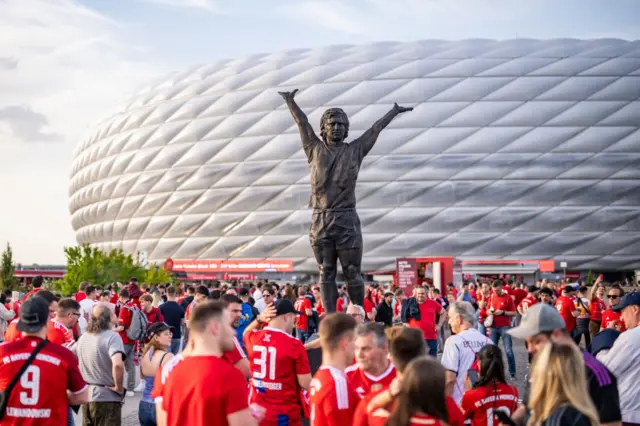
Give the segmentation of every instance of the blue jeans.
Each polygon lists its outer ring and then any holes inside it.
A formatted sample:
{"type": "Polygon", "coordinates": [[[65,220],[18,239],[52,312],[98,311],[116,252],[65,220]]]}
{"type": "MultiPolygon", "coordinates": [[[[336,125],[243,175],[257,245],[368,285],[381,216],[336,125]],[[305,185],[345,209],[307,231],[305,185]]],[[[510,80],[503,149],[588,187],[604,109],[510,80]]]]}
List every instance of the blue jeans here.
{"type": "Polygon", "coordinates": [[[308,339],[310,335],[311,334],[307,331],[306,331],[296,328],[296,335],[299,340],[304,344],[308,339]]]}
{"type": "Polygon", "coordinates": [[[70,405],[68,408],[68,419],[67,426],[75,426],[73,414],[73,411],[70,405]]]}
{"type": "Polygon", "coordinates": [[[425,342],[429,351],[428,354],[435,357],[437,356],[438,348],[438,343],[437,339],[432,340],[426,339],[425,342]]]}
{"type": "Polygon", "coordinates": [[[156,413],[155,404],[150,402],[140,401],[139,406],[138,414],[139,420],[141,426],[156,426],[156,413]]]}
{"type": "Polygon", "coordinates": [[[177,355],[179,353],[180,349],[180,343],[181,339],[179,338],[177,339],[171,339],[171,342],[170,351],[173,355],[177,355]]]}
{"type": "Polygon", "coordinates": [[[490,328],[490,339],[498,346],[501,336],[503,340],[503,345],[506,353],[508,364],[509,372],[512,377],[515,377],[516,373],[516,368],[515,359],[512,347],[512,341],[511,336],[506,332],[512,327],[506,326],[502,326],[504,327],[494,328],[495,327],[490,328]]]}
{"type": "Polygon", "coordinates": [[[486,336],[486,329],[485,324],[479,321],[478,323],[478,327],[477,328],[480,333],[485,336],[486,336]]]}

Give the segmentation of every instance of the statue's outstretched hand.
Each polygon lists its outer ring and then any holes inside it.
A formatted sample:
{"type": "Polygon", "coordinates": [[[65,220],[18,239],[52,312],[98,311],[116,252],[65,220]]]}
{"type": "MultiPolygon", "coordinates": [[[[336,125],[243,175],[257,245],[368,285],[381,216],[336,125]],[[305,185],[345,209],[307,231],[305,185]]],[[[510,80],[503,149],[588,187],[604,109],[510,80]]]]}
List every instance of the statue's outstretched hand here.
{"type": "Polygon", "coordinates": [[[291,92],[278,92],[287,102],[293,100],[293,99],[295,95],[298,91],[298,89],[296,89],[291,92]]]}
{"type": "Polygon", "coordinates": [[[396,103],[394,103],[394,110],[398,113],[402,113],[410,111],[413,111],[413,107],[402,107],[400,106],[396,103]]]}

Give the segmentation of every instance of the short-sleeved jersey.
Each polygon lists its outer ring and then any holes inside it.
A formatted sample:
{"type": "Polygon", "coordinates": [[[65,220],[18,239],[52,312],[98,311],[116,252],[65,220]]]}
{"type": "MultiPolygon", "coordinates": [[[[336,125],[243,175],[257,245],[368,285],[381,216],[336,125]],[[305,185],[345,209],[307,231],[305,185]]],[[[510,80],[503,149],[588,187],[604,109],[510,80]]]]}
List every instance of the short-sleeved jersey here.
{"type": "Polygon", "coordinates": [[[51,320],[49,324],[47,335],[47,339],[52,343],[60,345],[65,347],[69,349],[75,344],[75,339],[71,330],[67,329],[64,325],[55,320],[51,320]]]}
{"type": "Polygon", "coordinates": [[[310,426],[340,426],[351,425],[356,407],[360,399],[356,392],[350,385],[344,372],[336,368],[329,366],[321,366],[314,376],[310,388],[310,403],[311,409],[310,426]]]}
{"type": "MultiPolygon", "coordinates": [[[[8,401],[5,417],[0,423],[9,426],[16,426],[63,425],[67,424],[68,408],[67,389],[75,394],[82,392],[86,389],[86,385],[80,373],[77,360],[69,349],[50,343],[45,345],[34,361],[27,369],[13,390],[8,401]]],[[[0,346],[0,389],[6,389],[10,382],[41,340],[34,337],[26,337],[0,346]]]]}
{"type": "Polygon", "coordinates": [[[510,416],[516,409],[518,405],[518,392],[516,387],[501,383],[495,385],[490,385],[484,386],[466,391],[463,396],[461,405],[465,419],[470,419],[472,426],[496,426],[500,423],[499,419],[495,416],[496,411],[502,411],[510,416]]]}
{"type": "Polygon", "coordinates": [[[134,344],[135,342],[127,337],[126,330],[130,327],[132,319],[133,314],[131,310],[125,307],[133,307],[135,302],[129,301],[125,305],[121,307],[119,314],[118,321],[118,326],[124,326],[124,330],[119,332],[119,334],[124,344],[134,344]]]}
{"type": "Polygon", "coordinates": [[[620,313],[619,312],[615,312],[609,309],[603,312],[602,315],[601,329],[610,328],[617,325],[618,330],[622,332],[626,331],[626,327],[620,313]]]}
{"type": "Polygon", "coordinates": [[[250,401],[266,408],[265,420],[272,423],[277,421],[279,415],[288,416],[290,422],[295,422],[300,417],[301,407],[299,403],[299,388],[296,376],[311,373],[307,354],[302,342],[287,333],[271,327],[265,327],[264,329],[251,332],[246,335],[244,339],[252,374],[250,389],[250,401]]]}
{"type": "Polygon", "coordinates": [[[519,307],[522,312],[527,312],[528,308],[538,303],[537,298],[531,295],[527,295],[518,305],[518,309],[519,307]]]}
{"type": "Polygon", "coordinates": [[[156,403],[162,403],[164,387],[168,378],[175,366],[179,363],[184,359],[180,353],[163,365],[159,369],[155,376],[154,383],[151,396],[156,403]]]}
{"type": "Polygon", "coordinates": [[[232,365],[236,364],[239,361],[247,357],[239,342],[235,336],[233,337],[234,345],[234,349],[230,350],[231,351],[224,352],[222,358],[232,365]]]}
{"type": "Polygon", "coordinates": [[[19,320],[20,319],[16,318],[9,323],[5,332],[4,339],[4,343],[9,343],[19,339],[22,337],[22,332],[21,332],[17,330],[17,325],[19,320]]]}
{"type": "Polygon", "coordinates": [[[209,425],[224,426],[228,425],[227,416],[243,410],[248,409],[248,391],[244,377],[240,371],[219,357],[211,356],[190,356],[174,365],[166,380],[162,393],[162,407],[167,415],[167,426],[204,426],[209,425]]]}
{"type": "Polygon", "coordinates": [[[341,313],[345,312],[345,303],[344,298],[340,297],[339,297],[336,303],[336,312],[341,313]]]}
{"type": "Polygon", "coordinates": [[[188,305],[186,310],[185,313],[185,320],[189,322],[190,318],[192,312],[195,307],[196,303],[195,300],[188,305]]]}
{"type": "MultiPolygon", "coordinates": [[[[495,311],[511,312],[516,311],[516,308],[512,298],[505,290],[501,296],[494,293],[489,300],[489,304],[488,309],[492,309],[495,311]]],[[[503,314],[501,315],[494,315],[494,318],[492,326],[494,328],[498,328],[512,325],[511,324],[511,317],[503,314]]]]}
{"type": "Polygon", "coordinates": [[[590,319],[593,321],[602,322],[602,315],[604,311],[606,311],[607,307],[605,302],[596,296],[594,299],[590,300],[589,304],[590,314],[590,319]]]}
{"type": "Polygon", "coordinates": [[[299,297],[296,301],[294,305],[295,309],[299,312],[303,313],[296,315],[296,322],[295,327],[300,330],[307,331],[308,329],[308,318],[309,318],[306,314],[306,309],[312,309],[311,302],[308,298],[304,297],[299,297]]]}
{"type": "Polygon", "coordinates": [[[573,301],[569,297],[565,296],[559,296],[556,300],[554,305],[558,311],[565,322],[566,329],[569,333],[575,328],[576,324],[576,319],[573,315],[573,313],[576,309],[573,301]]]}
{"type": "MultiPolygon", "coordinates": [[[[378,395],[383,392],[388,390],[388,386],[377,391],[373,391],[368,394],[359,402],[354,415],[353,426],[369,426],[377,424],[383,425],[386,423],[375,423],[376,421],[380,422],[382,419],[377,420],[368,413],[367,410],[370,402],[378,395]],[[369,423],[371,419],[374,423],[369,423]]],[[[448,414],[447,424],[450,426],[465,426],[464,418],[462,412],[451,396],[445,396],[445,398],[448,414]]]]}
{"type": "Polygon", "coordinates": [[[374,376],[364,371],[356,363],[345,370],[345,373],[350,384],[359,396],[361,398],[370,393],[388,387],[396,376],[397,372],[392,363],[389,363],[388,368],[383,373],[378,376],[374,376]]]}

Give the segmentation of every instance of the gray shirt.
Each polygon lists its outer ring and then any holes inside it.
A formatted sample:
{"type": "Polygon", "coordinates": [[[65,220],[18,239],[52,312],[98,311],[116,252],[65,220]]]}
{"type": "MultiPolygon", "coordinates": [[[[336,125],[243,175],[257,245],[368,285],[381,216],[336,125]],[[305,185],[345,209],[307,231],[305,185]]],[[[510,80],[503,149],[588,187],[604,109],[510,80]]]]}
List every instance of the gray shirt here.
{"type": "Polygon", "coordinates": [[[89,402],[120,402],[122,399],[118,394],[106,388],[115,386],[112,371],[112,362],[111,357],[118,353],[122,353],[124,358],[124,346],[121,337],[114,331],[108,330],[96,334],[86,333],[81,336],[74,348],[74,352],[78,358],[80,370],[82,375],[89,387],[89,402]]]}

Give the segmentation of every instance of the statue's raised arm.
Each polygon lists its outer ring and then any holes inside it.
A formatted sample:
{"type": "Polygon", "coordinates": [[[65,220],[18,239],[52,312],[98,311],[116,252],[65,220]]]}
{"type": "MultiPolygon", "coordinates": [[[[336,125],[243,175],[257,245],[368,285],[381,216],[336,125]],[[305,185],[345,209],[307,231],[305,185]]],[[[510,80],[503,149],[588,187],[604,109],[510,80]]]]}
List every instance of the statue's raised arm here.
{"type": "Polygon", "coordinates": [[[366,155],[373,147],[381,131],[388,126],[395,117],[400,114],[405,112],[412,111],[413,107],[403,107],[395,103],[391,110],[385,114],[382,118],[375,122],[372,127],[363,133],[358,139],[362,145],[364,155],[366,155]]]}
{"type": "Polygon", "coordinates": [[[289,109],[291,114],[294,118],[299,129],[302,141],[303,147],[307,156],[309,156],[311,147],[320,140],[314,131],[306,115],[297,104],[294,99],[295,95],[298,91],[298,89],[296,89],[291,92],[278,92],[284,99],[289,109]]]}

